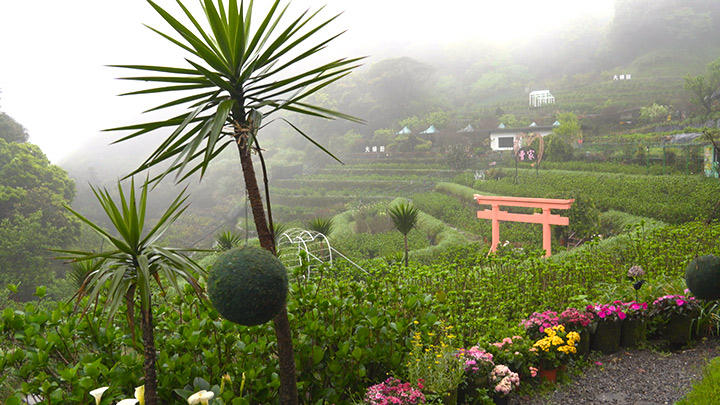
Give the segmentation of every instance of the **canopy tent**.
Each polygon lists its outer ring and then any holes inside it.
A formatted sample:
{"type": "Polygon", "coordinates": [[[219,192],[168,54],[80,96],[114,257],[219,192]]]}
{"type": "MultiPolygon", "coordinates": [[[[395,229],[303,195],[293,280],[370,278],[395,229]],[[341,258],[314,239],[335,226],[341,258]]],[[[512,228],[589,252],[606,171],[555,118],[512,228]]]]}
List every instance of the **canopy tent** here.
{"type": "Polygon", "coordinates": [[[498,127],[499,129],[503,129],[507,127],[503,124],[505,123],[500,123],[498,127]]]}
{"type": "Polygon", "coordinates": [[[470,124],[464,128],[458,131],[458,133],[469,133],[474,132],[474,129],[472,125],[470,124]]]}
{"type": "Polygon", "coordinates": [[[434,134],[438,132],[434,125],[432,125],[425,130],[420,133],[422,134],[434,134]]]}
{"type": "Polygon", "coordinates": [[[530,127],[537,127],[537,123],[536,122],[532,122],[529,126],[530,127]]]}
{"type": "Polygon", "coordinates": [[[557,127],[560,126],[560,122],[556,120],[552,125],[553,127],[557,127]]]}
{"type": "Polygon", "coordinates": [[[396,134],[399,135],[407,135],[412,133],[412,131],[406,126],[405,126],[396,134]]]}

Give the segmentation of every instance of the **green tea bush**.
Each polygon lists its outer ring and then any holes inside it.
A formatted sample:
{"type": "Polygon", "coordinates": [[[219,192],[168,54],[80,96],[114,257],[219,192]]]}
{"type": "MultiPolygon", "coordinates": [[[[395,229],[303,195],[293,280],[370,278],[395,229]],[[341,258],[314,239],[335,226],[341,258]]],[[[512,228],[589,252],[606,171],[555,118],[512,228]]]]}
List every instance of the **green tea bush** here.
{"type": "MultiPolygon", "coordinates": [[[[357,400],[369,385],[384,380],[388,374],[404,377],[413,334],[436,332],[440,324],[452,326],[461,344],[468,346],[521,334],[518,322],[532,312],[545,309],[562,310],[571,302],[597,299],[615,285],[616,297],[628,288],[626,270],[635,263],[645,268],[649,291],[661,291],[660,280],[681,280],[686,263],[697,254],[720,254],[720,224],[691,223],[634,231],[612,248],[594,241],[570,252],[543,259],[541,251],[526,251],[505,245],[497,254],[488,256],[486,247],[470,244],[438,252],[433,265],[412,264],[409,268],[376,260],[361,264],[369,274],[338,262],[337,266],[312,269],[310,278],[300,277],[308,270],[300,267],[291,273],[288,305],[298,371],[298,388],[303,402],[349,403],[357,400]]],[[[0,313],[0,392],[4,403],[16,405],[23,394],[38,393],[56,403],[91,403],[88,390],[108,384],[107,399],[125,398],[142,381],[142,356],[138,340],[133,340],[126,318],[100,319],[94,304],[83,318],[69,304],[48,302],[7,308],[0,313]]],[[[159,396],[164,403],[183,402],[173,391],[190,385],[197,378],[217,382],[225,372],[233,378],[223,395],[226,403],[276,403],[278,385],[276,347],[272,325],[242,327],[223,320],[204,302],[193,296],[188,285],[181,294],[170,291],[152,307],[157,339],[159,396]],[[245,376],[244,391],[240,392],[243,372],[245,376]]]]}
{"type": "Polygon", "coordinates": [[[483,192],[515,196],[548,198],[569,197],[573,195],[591,198],[599,210],[604,211],[612,209],[676,224],[706,216],[717,201],[717,197],[720,193],[720,183],[715,179],[705,178],[697,176],[651,176],[582,172],[564,171],[541,171],[538,176],[532,170],[521,170],[516,185],[511,178],[502,179],[498,181],[475,181],[474,188],[483,192]]]}
{"type": "Polygon", "coordinates": [[[614,210],[611,210],[606,212],[601,213],[599,217],[600,223],[600,233],[605,237],[617,235],[625,232],[633,228],[638,225],[643,225],[645,229],[653,229],[666,224],[661,221],[655,220],[650,218],[638,216],[614,210]]]}

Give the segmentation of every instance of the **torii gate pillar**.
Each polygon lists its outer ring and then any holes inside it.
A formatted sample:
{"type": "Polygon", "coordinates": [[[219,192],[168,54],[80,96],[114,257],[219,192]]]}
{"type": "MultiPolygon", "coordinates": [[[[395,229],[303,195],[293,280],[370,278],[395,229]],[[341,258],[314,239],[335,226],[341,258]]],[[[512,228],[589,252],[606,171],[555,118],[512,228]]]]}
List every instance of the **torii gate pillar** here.
{"type": "Polygon", "coordinates": [[[564,200],[560,199],[529,198],[517,197],[484,196],[475,194],[474,198],[481,205],[490,205],[491,209],[482,210],[477,212],[477,217],[481,219],[490,219],[492,222],[492,240],[491,251],[496,251],[500,240],[499,231],[499,221],[507,221],[533,223],[538,223],[543,225],[543,247],[546,252],[546,257],[551,256],[551,229],[550,225],[560,225],[565,226],[569,225],[569,219],[556,214],[551,214],[551,209],[561,209],[565,210],[569,209],[575,200],[571,199],[564,200]],[[530,214],[518,214],[500,210],[500,206],[505,206],[538,208],[542,208],[542,213],[530,214]]]}

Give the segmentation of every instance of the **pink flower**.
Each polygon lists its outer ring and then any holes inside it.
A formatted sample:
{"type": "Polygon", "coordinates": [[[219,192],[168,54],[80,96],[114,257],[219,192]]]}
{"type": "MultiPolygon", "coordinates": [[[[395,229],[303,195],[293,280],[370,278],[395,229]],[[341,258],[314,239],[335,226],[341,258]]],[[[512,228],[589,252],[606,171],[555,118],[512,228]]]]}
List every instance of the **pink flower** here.
{"type": "Polygon", "coordinates": [[[678,306],[681,306],[685,304],[687,302],[682,299],[676,299],[676,302],[678,306]]]}
{"type": "Polygon", "coordinates": [[[602,366],[603,364],[603,363],[599,361],[595,361],[595,362],[594,364],[598,366],[602,366]]]}
{"type": "Polygon", "coordinates": [[[537,375],[538,369],[534,367],[529,367],[529,369],[531,377],[536,377],[537,375]]]}

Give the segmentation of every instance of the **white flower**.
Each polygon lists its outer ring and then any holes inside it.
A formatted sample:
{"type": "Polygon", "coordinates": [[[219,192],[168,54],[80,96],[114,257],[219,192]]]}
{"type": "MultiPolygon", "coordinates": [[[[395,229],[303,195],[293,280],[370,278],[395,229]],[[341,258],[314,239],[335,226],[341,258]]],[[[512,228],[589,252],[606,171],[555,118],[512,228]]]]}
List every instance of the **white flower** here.
{"type": "Polygon", "coordinates": [[[134,395],[140,405],[145,405],[145,397],[144,399],[145,390],[144,385],[142,385],[135,388],[135,390],[134,395]]]}
{"type": "Polygon", "coordinates": [[[139,402],[137,399],[133,398],[131,399],[124,399],[118,402],[116,405],[134,405],[138,403],[139,402]]]}
{"type": "Polygon", "coordinates": [[[214,393],[211,391],[202,390],[197,392],[190,396],[187,400],[189,405],[196,405],[198,404],[207,405],[209,400],[214,397],[214,393]]]}
{"type": "Polygon", "coordinates": [[[90,391],[90,395],[94,397],[95,399],[96,405],[99,405],[103,394],[103,393],[110,387],[106,386],[105,387],[101,387],[90,391]]]}

